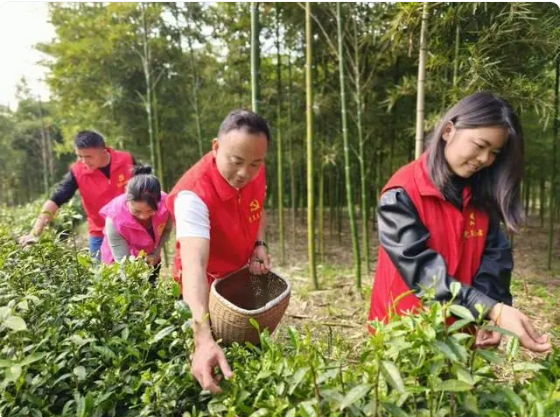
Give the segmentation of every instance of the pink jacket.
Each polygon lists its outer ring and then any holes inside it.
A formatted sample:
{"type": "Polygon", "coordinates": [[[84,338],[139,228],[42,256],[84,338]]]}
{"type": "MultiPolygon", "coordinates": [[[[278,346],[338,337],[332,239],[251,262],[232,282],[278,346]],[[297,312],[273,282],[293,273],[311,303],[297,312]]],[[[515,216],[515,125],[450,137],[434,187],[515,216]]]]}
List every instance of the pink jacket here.
{"type": "MultiPolygon", "coordinates": [[[[115,198],[102,208],[99,213],[104,219],[109,218],[113,223],[117,231],[126,241],[129,247],[131,255],[137,257],[142,250],[148,255],[153,253],[155,249],[159,244],[169,218],[169,212],[166,207],[165,202],[167,197],[166,193],[162,192],[160,201],[157,212],[152,216],[152,223],[155,237],[155,241],[148,232],[135,218],[129,211],[126,203],[127,199],[126,194],[121,195],[115,198]]],[[[104,229],[104,237],[101,249],[101,259],[106,264],[110,264],[114,262],[113,255],[104,229]]]]}

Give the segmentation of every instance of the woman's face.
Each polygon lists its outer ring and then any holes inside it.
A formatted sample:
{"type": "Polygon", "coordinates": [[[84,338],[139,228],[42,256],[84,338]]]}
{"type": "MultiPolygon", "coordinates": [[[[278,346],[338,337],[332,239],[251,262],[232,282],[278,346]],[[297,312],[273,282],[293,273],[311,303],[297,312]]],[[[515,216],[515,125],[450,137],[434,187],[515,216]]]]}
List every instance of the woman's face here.
{"type": "Polygon", "coordinates": [[[450,122],[446,127],[442,136],[443,139],[446,143],[444,151],[445,158],[452,171],[457,175],[463,178],[468,178],[477,172],[492,165],[508,139],[508,134],[506,129],[500,126],[490,127],[484,127],[469,129],[458,129],[450,122]]]}
{"type": "Polygon", "coordinates": [[[155,213],[153,209],[146,203],[141,201],[128,201],[127,203],[130,213],[136,218],[141,221],[146,221],[150,219],[155,213]]]}

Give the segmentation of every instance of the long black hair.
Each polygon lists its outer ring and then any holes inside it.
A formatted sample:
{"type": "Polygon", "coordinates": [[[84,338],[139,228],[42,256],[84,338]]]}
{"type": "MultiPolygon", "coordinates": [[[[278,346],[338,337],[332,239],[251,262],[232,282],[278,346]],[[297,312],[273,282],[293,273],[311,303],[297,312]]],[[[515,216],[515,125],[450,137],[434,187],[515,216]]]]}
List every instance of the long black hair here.
{"type": "Polygon", "coordinates": [[[136,165],[133,170],[133,176],[129,181],[127,187],[127,201],[144,202],[147,204],[155,211],[157,211],[159,203],[161,200],[161,186],[159,180],[155,176],[151,174],[152,168],[147,165],[136,165]]]}
{"type": "Polygon", "coordinates": [[[504,222],[508,230],[517,233],[524,220],[524,216],[520,193],[520,186],[524,173],[524,140],[522,128],[518,116],[507,102],[488,91],[475,93],[462,99],[445,114],[432,134],[429,146],[428,163],[429,173],[432,180],[438,189],[442,191],[449,185],[454,174],[446,162],[444,151],[446,144],[442,136],[447,125],[451,122],[456,129],[471,129],[483,127],[502,127],[506,129],[508,135],[508,139],[492,165],[474,174],[471,178],[470,182],[472,186],[472,204],[476,207],[487,211],[491,217],[498,217],[504,222]]]}

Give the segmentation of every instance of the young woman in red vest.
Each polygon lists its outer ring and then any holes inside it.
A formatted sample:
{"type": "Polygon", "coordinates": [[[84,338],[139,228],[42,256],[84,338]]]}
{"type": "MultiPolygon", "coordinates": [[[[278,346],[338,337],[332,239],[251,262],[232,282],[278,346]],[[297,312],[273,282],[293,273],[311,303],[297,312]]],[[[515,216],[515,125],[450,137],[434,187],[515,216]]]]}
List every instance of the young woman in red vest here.
{"type": "Polygon", "coordinates": [[[31,232],[20,238],[20,244],[24,245],[36,241],[41,234],[44,228],[54,216],[60,207],[71,199],[77,190],[79,190],[87,217],[89,233],[89,245],[91,254],[99,259],[100,257],[99,251],[103,237],[104,220],[99,214],[99,210],[115,197],[123,193],[127,182],[132,174],[132,167],[136,164],[130,153],[114,150],[106,146],[103,136],[91,131],[80,131],[75,138],[75,151],[78,161],[72,165],[53,195],[44,204],[31,232]]]}
{"type": "Polygon", "coordinates": [[[264,207],[266,192],[266,184],[264,163],[270,135],[266,122],[258,115],[249,111],[238,110],[230,113],[222,123],[217,137],[212,144],[212,150],[183,175],[170,193],[166,203],[176,222],[177,243],[175,277],[181,283],[183,298],[190,307],[194,321],[195,343],[191,371],[202,387],[215,393],[220,392],[219,379],[213,372],[218,365],[226,377],[232,376],[232,372],[219,345],[213,339],[207,316],[208,310],[209,287],[215,278],[222,278],[248,264],[253,274],[265,274],[271,266],[264,241],[266,222],[264,207]]]}
{"type": "Polygon", "coordinates": [[[155,268],[150,278],[151,282],[157,278],[161,265],[161,248],[168,239],[173,225],[171,217],[165,203],[168,194],[162,192],[159,180],[151,174],[152,168],[149,166],[141,165],[134,168],[133,176],[129,181],[126,187],[126,193],[115,198],[100,210],[100,214],[105,220],[104,237],[101,249],[101,258],[104,263],[109,264],[129,256],[138,256],[142,251],[147,255],[146,261],[155,268]]]}
{"type": "MultiPolygon", "coordinates": [[[[519,232],[523,219],[520,186],[524,164],[524,139],[519,119],[508,103],[488,92],[479,92],[464,98],[446,113],[435,130],[429,148],[421,157],[397,171],[382,190],[378,211],[379,249],[378,264],[373,287],[369,319],[387,321],[391,313],[403,314],[419,308],[424,289],[433,287],[436,300],[443,301],[451,299],[451,283],[458,282],[462,285],[456,300],[478,317],[477,304],[484,308],[484,315],[499,326],[518,335],[523,346],[534,351],[542,352],[552,348],[548,337],[537,333],[526,316],[511,305],[510,282],[513,262],[511,245],[500,228],[500,220],[510,232],[519,232]]],[[[478,331],[476,343],[480,346],[497,345],[500,340],[500,333],[478,331]]]]}

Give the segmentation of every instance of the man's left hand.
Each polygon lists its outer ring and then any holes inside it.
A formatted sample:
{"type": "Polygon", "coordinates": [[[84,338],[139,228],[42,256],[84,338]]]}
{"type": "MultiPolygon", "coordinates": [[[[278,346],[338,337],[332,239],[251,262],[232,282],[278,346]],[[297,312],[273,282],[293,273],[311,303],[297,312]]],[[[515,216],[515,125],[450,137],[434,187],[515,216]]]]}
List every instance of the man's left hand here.
{"type": "Polygon", "coordinates": [[[251,273],[255,275],[263,275],[269,272],[271,268],[271,260],[270,256],[267,251],[267,249],[264,245],[260,245],[255,247],[251,256],[249,268],[251,273]]]}

